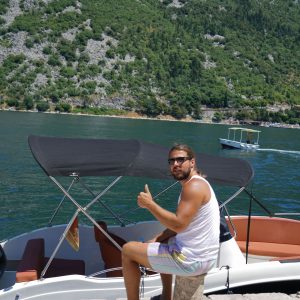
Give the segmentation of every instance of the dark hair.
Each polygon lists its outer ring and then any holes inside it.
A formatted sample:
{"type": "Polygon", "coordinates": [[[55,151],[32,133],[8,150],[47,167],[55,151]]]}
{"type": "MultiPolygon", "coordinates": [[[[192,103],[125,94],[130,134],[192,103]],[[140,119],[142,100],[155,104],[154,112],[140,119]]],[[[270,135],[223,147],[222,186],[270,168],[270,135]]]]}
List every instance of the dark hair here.
{"type": "Polygon", "coordinates": [[[195,160],[195,154],[191,147],[187,146],[189,145],[181,144],[176,144],[170,149],[169,154],[170,156],[171,152],[176,151],[184,151],[188,154],[187,155],[190,159],[194,158],[195,160]]]}
{"type": "MultiPolygon", "coordinates": [[[[175,144],[169,151],[169,157],[171,153],[171,152],[176,151],[185,151],[190,159],[195,159],[195,163],[196,161],[196,157],[195,153],[192,148],[185,144],[175,144]]],[[[200,175],[204,177],[204,176],[200,170],[198,168],[196,162],[195,164],[195,171],[200,175]]]]}

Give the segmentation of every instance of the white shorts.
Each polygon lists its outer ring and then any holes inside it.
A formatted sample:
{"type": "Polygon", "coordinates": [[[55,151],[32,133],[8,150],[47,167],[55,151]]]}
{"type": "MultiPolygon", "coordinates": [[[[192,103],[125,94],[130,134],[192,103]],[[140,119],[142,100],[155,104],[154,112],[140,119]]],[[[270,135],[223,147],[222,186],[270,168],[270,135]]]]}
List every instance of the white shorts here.
{"type": "Polygon", "coordinates": [[[202,261],[188,261],[183,253],[182,254],[176,245],[175,238],[169,238],[168,244],[160,243],[157,242],[148,244],[147,253],[149,262],[153,270],[157,272],[167,274],[171,274],[183,276],[194,276],[204,274],[208,272],[215,264],[216,260],[202,261]]]}

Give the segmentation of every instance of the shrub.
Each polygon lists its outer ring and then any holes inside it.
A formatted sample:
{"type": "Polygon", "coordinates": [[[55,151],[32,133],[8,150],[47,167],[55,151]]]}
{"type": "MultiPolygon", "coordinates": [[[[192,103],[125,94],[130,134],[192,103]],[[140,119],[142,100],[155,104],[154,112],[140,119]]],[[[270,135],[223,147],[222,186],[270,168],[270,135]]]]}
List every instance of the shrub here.
{"type": "Polygon", "coordinates": [[[52,53],[52,51],[51,47],[47,46],[43,48],[43,53],[47,55],[53,54],[52,53]]]}
{"type": "Polygon", "coordinates": [[[49,110],[50,107],[48,103],[43,101],[41,101],[36,104],[36,109],[40,112],[44,112],[48,110],[49,110]]]}
{"type": "Polygon", "coordinates": [[[1,16],[0,18],[0,25],[2,25],[6,22],[5,21],[1,16]]]}
{"type": "Polygon", "coordinates": [[[76,75],[76,71],[71,67],[63,67],[60,72],[61,75],[65,77],[70,78],[76,75]]]}
{"type": "Polygon", "coordinates": [[[34,45],[34,43],[32,39],[31,38],[27,38],[25,42],[25,46],[28,48],[32,48],[34,45]]]}
{"type": "Polygon", "coordinates": [[[221,121],[223,118],[223,114],[221,112],[217,112],[215,113],[214,114],[214,115],[212,119],[213,122],[217,122],[217,123],[221,121]]]}
{"type": "Polygon", "coordinates": [[[5,101],[8,106],[11,107],[18,107],[19,105],[19,103],[17,99],[8,99],[5,101]]]}
{"type": "Polygon", "coordinates": [[[112,59],[115,57],[115,54],[113,49],[109,49],[108,51],[107,49],[106,56],[107,58],[112,59]]]}
{"type": "Polygon", "coordinates": [[[29,110],[33,108],[34,106],[34,102],[32,96],[25,96],[24,101],[23,99],[23,103],[26,109],[29,110]]]}
{"type": "Polygon", "coordinates": [[[87,91],[87,95],[88,93],[89,95],[94,93],[97,85],[98,84],[94,81],[88,81],[81,85],[81,89],[82,88],[87,91]]]}
{"type": "Polygon", "coordinates": [[[146,115],[151,117],[155,117],[160,114],[162,110],[161,107],[160,102],[155,99],[156,98],[147,97],[146,99],[141,102],[141,112],[146,115]]]}
{"type": "Polygon", "coordinates": [[[23,63],[25,59],[25,55],[23,54],[14,55],[10,54],[10,56],[9,54],[5,60],[4,59],[3,65],[4,67],[12,70],[13,69],[18,65],[22,64],[23,63]]]}
{"type": "Polygon", "coordinates": [[[176,104],[171,107],[171,112],[170,110],[171,115],[177,119],[181,119],[185,117],[186,117],[187,111],[184,107],[180,107],[180,106],[176,104]]]}
{"type": "Polygon", "coordinates": [[[67,61],[75,61],[76,59],[76,46],[70,42],[63,40],[58,46],[58,50],[61,55],[64,56],[67,61]]]}
{"type": "Polygon", "coordinates": [[[55,111],[64,112],[69,112],[67,113],[71,112],[71,108],[72,108],[70,104],[66,103],[60,103],[55,106],[55,111]]]}
{"type": "Polygon", "coordinates": [[[48,64],[52,66],[60,66],[61,64],[59,57],[57,54],[54,54],[50,56],[48,60],[48,64]]]}

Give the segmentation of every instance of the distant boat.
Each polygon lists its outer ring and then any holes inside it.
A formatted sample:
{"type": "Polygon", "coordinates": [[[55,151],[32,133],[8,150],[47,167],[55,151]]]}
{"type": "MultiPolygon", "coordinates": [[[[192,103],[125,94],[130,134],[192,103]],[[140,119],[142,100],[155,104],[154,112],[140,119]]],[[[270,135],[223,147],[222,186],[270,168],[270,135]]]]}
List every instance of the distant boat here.
{"type": "Polygon", "coordinates": [[[259,135],[260,131],[247,128],[234,127],[228,128],[228,135],[227,139],[223,138],[219,138],[220,143],[223,149],[234,149],[251,150],[255,150],[259,148],[260,147],[258,143],[259,141],[259,135]]]}

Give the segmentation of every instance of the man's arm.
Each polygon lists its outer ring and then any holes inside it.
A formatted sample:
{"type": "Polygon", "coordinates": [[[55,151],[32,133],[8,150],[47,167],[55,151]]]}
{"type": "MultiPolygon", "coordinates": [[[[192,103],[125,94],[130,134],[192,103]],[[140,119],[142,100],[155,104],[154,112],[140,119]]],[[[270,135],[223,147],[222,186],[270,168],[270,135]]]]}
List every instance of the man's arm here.
{"type": "Polygon", "coordinates": [[[171,237],[176,235],[176,232],[173,231],[167,228],[166,229],[150,240],[146,242],[167,242],[167,240],[171,237]]]}
{"type": "Polygon", "coordinates": [[[210,191],[208,185],[204,181],[200,180],[192,180],[184,186],[181,196],[181,200],[178,206],[177,210],[175,214],[165,209],[160,206],[153,200],[150,192],[147,185],[145,185],[145,191],[140,193],[138,197],[138,205],[149,210],[155,218],[172,231],[178,233],[182,231],[187,228],[190,223],[200,207],[208,201],[210,197],[210,191]]]}

